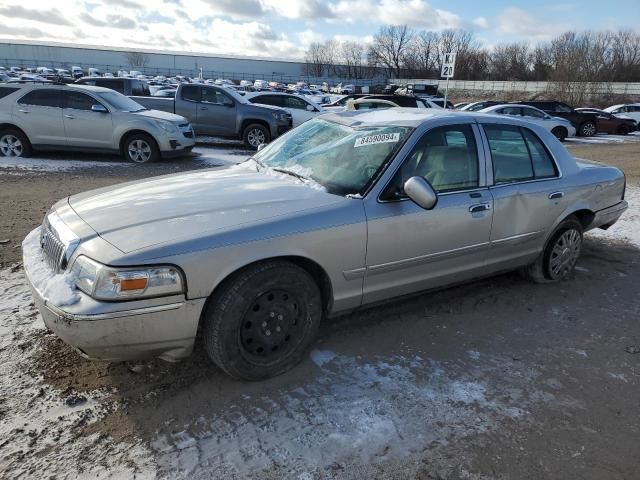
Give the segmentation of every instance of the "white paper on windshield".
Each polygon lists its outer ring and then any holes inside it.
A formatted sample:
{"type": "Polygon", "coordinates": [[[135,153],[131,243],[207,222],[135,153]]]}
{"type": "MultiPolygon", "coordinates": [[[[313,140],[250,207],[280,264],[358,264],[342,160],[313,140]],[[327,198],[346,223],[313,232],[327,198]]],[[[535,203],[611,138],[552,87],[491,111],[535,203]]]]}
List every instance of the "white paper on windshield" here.
{"type": "Polygon", "coordinates": [[[367,136],[356,139],[354,146],[354,148],[375,144],[386,143],[394,143],[399,142],[400,138],[400,133],[397,132],[395,133],[379,134],[367,136]]]}

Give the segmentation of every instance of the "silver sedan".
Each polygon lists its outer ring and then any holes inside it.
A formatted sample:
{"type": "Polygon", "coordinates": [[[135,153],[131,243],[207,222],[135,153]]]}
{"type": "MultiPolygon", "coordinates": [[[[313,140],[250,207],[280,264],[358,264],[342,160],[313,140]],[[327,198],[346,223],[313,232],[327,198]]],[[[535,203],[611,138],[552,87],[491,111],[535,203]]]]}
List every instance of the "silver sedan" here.
{"type": "Polygon", "coordinates": [[[321,319],[388,299],[515,269],[537,283],[558,282],[570,276],[581,250],[583,231],[611,227],[625,210],[625,177],[619,169],[575,160],[545,128],[509,117],[443,110],[391,109],[375,111],[329,114],[310,121],[283,136],[238,166],[148,179],[71,196],[55,204],[42,225],[24,240],[24,265],[45,324],[85,357],[127,361],[156,355],[172,361],[190,355],[198,331],[212,360],[231,376],[254,380],[280,374],[298,363],[312,343],[321,319]]]}

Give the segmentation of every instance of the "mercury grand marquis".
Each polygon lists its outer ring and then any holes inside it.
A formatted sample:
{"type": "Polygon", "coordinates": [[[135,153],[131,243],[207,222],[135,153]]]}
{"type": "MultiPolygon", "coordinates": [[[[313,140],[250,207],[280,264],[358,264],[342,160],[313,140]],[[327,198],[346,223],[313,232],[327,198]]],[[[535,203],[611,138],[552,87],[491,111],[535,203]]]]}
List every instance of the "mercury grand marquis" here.
{"type": "Polygon", "coordinates": [[[618,168],[577,160],[544,128],[510,117],[474,113],[408,109],[330,113],[296,128],[236,166],[157,177],[73,195],[56,203],[39,226],[23,242],[25,271],[46,326],[85,357],[118,361],[155,356],[174,361],[189,355],[199,334],[210,357],[224,372],[241,379],[256,380],[279,374],[298,363],[312,344],[321,319],[389,299],[516,269],[536,283],[557,282],[570,276],[580,253],[584,231],[612,226],[625,210],[625,176],[618,168]]]}

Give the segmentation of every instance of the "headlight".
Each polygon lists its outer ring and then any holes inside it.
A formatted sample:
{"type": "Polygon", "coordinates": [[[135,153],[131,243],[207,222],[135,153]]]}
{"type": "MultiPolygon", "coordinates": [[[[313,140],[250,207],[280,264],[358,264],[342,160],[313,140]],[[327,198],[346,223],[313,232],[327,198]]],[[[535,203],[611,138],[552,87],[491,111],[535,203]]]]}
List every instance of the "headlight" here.
{"type": "Polygon", "coordinates": [[[76,287],[93,298],[101,300],[114,300],[163,296],[183,293],[185,288],[181,273],[175,267],[167,266],[153,266],[137,268],[114,268],[103,265],[85,256],[79,256],[75,261],[70,271],[75,278],[76,287]]]}
{"type": "Polygon", "coordinates": [[[283,122],[288,120],[287,114],[286,113],[274,112],[276,111],[272,112],[271,112],[273,117],[277,120],[282,121],[284,121],[283,122]]]}
{"type": "Polygon", "coordinates": [[[172,134],[179,133],[179,131],[178,127],[174,124],[170,122],[161,120],[155,120],[154,122],[157,127],[166,132],[172,134]]]}

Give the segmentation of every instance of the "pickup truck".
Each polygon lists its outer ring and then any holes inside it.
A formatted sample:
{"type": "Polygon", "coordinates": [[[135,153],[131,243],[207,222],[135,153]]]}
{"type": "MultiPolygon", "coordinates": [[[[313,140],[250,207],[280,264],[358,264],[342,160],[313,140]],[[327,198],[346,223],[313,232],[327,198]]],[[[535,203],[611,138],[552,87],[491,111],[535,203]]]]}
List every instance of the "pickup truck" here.
{"type": "Polygon", "coordinates": [[[206,135],[242,139],[246,146],[251,149],[257,149],[261,144],[265,144],[292,128],[292,116],[284,110],[276,107],[254,105],[232,89],[210,85],[183,84],[178,87],[175,98],[149,97],[130,97],[137,102],[150,109],[159,110],[177,114],[187,118],[193,126],[196,135],[206,135]]]}

